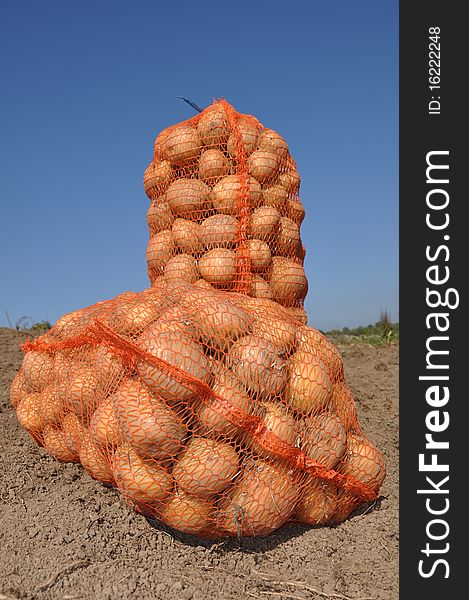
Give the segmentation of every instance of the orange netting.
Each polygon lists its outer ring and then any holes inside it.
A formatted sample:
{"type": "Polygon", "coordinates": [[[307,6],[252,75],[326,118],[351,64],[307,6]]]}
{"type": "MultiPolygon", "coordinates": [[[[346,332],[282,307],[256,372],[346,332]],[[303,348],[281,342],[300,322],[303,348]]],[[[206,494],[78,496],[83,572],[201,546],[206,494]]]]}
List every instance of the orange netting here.
{"type": "Polygon", "coordinates": [[[143,293],[130,292],[62,317],[48,333],[24,345],[25,359],[10,391],[20,424],[51,454],[60,460],[80,462],[93,478],[116,486],[137,510],[184,532],[212,538],[240,535],[266,535],[290,520],[320,525],[345,519],[360,502],[375,499],[386,473],[381,453],[362,435],[355,405],[344,378],[340,353],[320,332],[293,319],[288,310],[272,300],[201,287],[179,281],[170,283],[164,278],[143,293]]]}
{"type": "Polygon", "coordinates": [[[26,357],[11,387],[11,399],[21,425],[51,454],[61,461],[80,462],[93,478],[114,485],[136,509],[181,531],[213,538],[240,535],[266,535],[291,520],[313,524],[333,523],[345,519],[360,502],[375,499],[386,474],[382,455],[361,432],[352,395],[345,382],[340,353],[320,332],[308,326],[303,304],[308,285],[303,266],[305,250],[299,235],[304,210],[298,196],[300,180],[285,140],[251,116],[239,114],[223,99],[191,119],[164,130],[155,140],[154,159],[144,174],[144,188],[151,201],[147,217],[150,239],[147,250],[147,266],[152,287],[140,293],[129,292],[62,317],[47,334],[23,346],[26,357]]]}
{"type": "Polygon", "coordinates": [[[303,266],[305,250],[300,237],[300,228],[305,212],[299,198],[300,178],[286,142],[275,130],[266,128],[253,116],[239,113],[224,99],[215,102],[193,118],[163,130],[155,140],[154,157],[144,174],[144,189],[151,201],[147,216],[150,238],[147,249],[148,274],[152,285],[161,278],[171,281],[177,278],[187,282],[227,291],[235,291],[252,297],[273,299],[288,309],[292,316],[306,323],[307,317],[303,307],[308,285],[303,266]]]}

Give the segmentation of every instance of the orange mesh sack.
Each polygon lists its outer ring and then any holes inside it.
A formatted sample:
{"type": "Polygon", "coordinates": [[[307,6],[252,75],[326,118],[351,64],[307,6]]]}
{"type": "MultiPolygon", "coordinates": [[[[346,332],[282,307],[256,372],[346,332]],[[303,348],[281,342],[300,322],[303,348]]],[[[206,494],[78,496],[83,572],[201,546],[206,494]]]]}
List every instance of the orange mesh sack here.
{"type": "Polygon", "coordinates": [[[292,315],[306,324],[307,317],[302,305],[307,291],[307,282],[303,266],[305,250],[300,238],[300,228],[305,212],[299,198],[300,178],[286,142],[275,130],[265,128],[255,117],[239,113],[224,99],[212,104],[195,117],[163,130],[155,140],[154,157],[144,174],[144,189],[151,202],[147,215],[150,238],[147,249],[148,274],[152,285],[161,278],[171,281],[177,279],[222,290],[234,291],[254,297],[272,299],[286,307],[292,315]]]}
{"type": "Polygon", "coordinates": [[[11,400],[20,423],[57,460],[80,462],[93,478],[117,487],[128,503],[147,516],[156,518],[180,531],[208,538],[266,535],[292,520],[316,525],[344,520],[359,503],[376,498],[386,473],[382,455],[361,432],[353,399],[345,381],[339,352],[320,332],[293,319],[287,310],[274,301],[186,284],[163,283],[140,293],[128,293],[62,317],[48,333],[24,345],[25,359],[11,387],[11,400]]]}

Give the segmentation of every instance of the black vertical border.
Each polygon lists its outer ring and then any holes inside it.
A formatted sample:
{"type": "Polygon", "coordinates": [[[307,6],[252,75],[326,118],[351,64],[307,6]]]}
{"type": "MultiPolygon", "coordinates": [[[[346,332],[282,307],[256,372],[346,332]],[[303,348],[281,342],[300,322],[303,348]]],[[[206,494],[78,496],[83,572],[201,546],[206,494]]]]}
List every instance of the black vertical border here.
{"type": "MultiPolygon", "coordinates": [[[[469,495],[469,434],[466,417],[469,394],[465,376],[469,371],[469,316],[466,310],[466,280],[469,275],[469,225],[465,219],[465,207],[469,205],[468,195],[463,186],[469,167],[469,155],[464,138],[467,130],[466,102],[463,91],[467,78],[469,27],[462,14],[464,3],[428,0],[424,2],[400,2],[400,90],[400,161],[400,394],[400,596],[402,600],[421,598],[427,600],[465,597],[469,593],[464,582],[468,515],[464,509],[469,495]],[[418,456],[425,451],[426,415],[432,408],[426,403],[425,392],[429,384],[418,379],[426,373],[426,341],[436,331],[427,329],[426,315],[435,311],[449,312],[450,326],[447,334],[450,339],[446,346],[450,353],[440,361],[449,364],[449,383],[450,399],[444,410],[448,410],[450,421],[449,429],[433,437],[450,442],[449,450],[438,451],[438,460],[449,464],[449,473],[419,473],[418,456]],[[449,184],[444,186],[450,196],[448,229],[443,232],[433,231],[426,226],[426,196],[431,187],[426,181],[426,154],[434,150],[449,150],[449,184]],[[430,309],[426,303],[426,287],[432,287],[426,280],[426,270],[430,265],[425,254],[428,245],[434,250],[441,244],[446,244],[450,252],[449,260],[445,263],[443,251],[437,261],[441,268],[450,267],[450,280],[439,289],[451,287],[459,291],[459,307],[453,310],[444,308],[430,309]],[[441,90],[433,95],[441,97],[441,115],[430,115],[427,110],[432,93],[429,89],[429,27],[440,27],[441,90]],[[441,516],[449,525],[449,536],[440,542],[427,538],[426,526],[434,517],[427,512],[426,501],[427,497],[434,498],[433,508],[444,506],[443,498],[447,497],[450,503],[448,512],[441,516]],[[416,490],[431,488],[426,481],[427,474],[437,482],[449,474],[448,495],[418,495],[416,490]],[[419,574],[419,561],[424,560],[424,569],[428,574],[437,558],[448,560],[450,577],[445,578],[446,567],[439,563],[431,577],[425,578],[419,574]],[[427,556],[422,552],[428,542],[432,549],[442,549],[449,543],[449,552],[427,556]]],[[[436,534],[445,530],[442,526],[431,529],[436,534]]]]}

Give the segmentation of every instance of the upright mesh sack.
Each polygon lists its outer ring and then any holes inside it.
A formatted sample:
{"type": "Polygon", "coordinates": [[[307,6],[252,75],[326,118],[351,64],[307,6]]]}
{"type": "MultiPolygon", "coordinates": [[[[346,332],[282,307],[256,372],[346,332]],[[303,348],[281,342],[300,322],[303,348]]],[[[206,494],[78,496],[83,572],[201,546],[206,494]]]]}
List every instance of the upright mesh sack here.
{"type": "Polygon", "coordinates": [[[165,129],[156,137],[153,160],[144,173],[144,188],[151,202],[147,215],[150,238],[147,249],[148,273],[152,286],[161,279],[171,281],[177,278],[197,285],[245,294],[252,297],[272,299],[284,306],[295,317],[306,324],[307,318],[303,305],[308,286],[303,266],[305,250],[300,237],[300,227],[305,213],[299,197],[300,178],[286,142],[276,131],[264,127],[255,117],[239,113],[224,99],[212,104],[193,118],[165,129]]]}
{"type": "Polygon", "coordinates": [[[274,301],[181,283],[163,283],[140,293],[128,293],[62,317],[48,333],[24,345],[24,362],[11,387],[11,399],[21,426],[53,456],[62,461],[80,462],[93,478],[117,487],[127,501],[138,511],[183,532],[207,538],[267,535],[291,520],[316,525],[344,520],[360,502],[376,499],[386,473],[382,455],[364,435],[358,422],[356,407],[345,381],[340,353],[320,332],[293,319],[287,310],[274,301]]]}

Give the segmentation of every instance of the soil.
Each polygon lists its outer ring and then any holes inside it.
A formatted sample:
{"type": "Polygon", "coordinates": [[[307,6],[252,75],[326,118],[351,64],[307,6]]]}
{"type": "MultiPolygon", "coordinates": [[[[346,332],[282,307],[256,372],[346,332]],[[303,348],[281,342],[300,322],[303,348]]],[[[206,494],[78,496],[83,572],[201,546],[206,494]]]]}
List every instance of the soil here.
{"type": "Polygon", "coordinates": [[[215,544],[173,532],[159,523],[132,512],[121,500],[117,492],[93,480],[77,464],[62,464],[48,456],[19,426],[9,402],[9,386],[21,362],[20,344],[27,334],[0,328],[0,600],[25,599],[167,600],[316,598],[393,600],[398,598],[398,368],[399,350],[397,345],[375,347],[356,345],[342,347],[347,379],[354,393],[364,433],[384,452],[388,471],[379,501],[361,507],[346,522],[333,527],[286,526],[267,538],[233,539],[215,544]]]}

